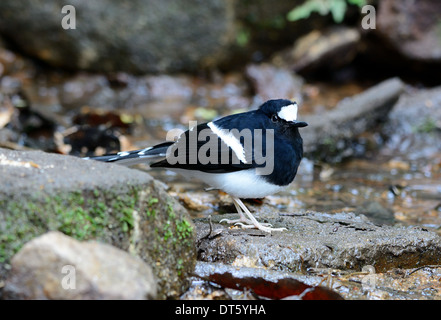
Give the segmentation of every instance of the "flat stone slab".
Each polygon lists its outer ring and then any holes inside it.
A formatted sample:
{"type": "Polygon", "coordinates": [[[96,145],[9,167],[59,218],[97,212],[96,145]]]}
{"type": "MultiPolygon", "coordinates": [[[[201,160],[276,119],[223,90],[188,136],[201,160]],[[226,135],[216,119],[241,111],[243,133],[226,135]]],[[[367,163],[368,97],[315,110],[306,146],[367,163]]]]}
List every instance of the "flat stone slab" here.
{"type": "Polygon", "coordinates": [[[382,226],[376,225],[363,216],[357,216],[352,213],[329,214],[314,212],[280,216],[276,213],[264,213],[256,214],[257,219],[262,222],[269,222],[275,227],[286,227],[288,231],[269,234],[256,230],[245,230],[217,223],[224,218],[238,217],[232,214],[212,216],[211,228],[208,219],[199,219],[195,221],[197,230],[198,260],[209,262],[220,262],[240,267],[262,267],[274,270],[298,272],[313,268],[333,268],[337,269],[361,271],[364,266],[373,266],[377,272],[383,272],[392,268],[414,268],[426,265],[435,265],[441,263],[441,237],[420,227],[382,226]]]}
{"type": "Polygon", "coordinates": [[[10,267],[10,259],[27,242],[48,231],[59,231],[78,240],[96,240],[113,245],[139,257],[150,265],[158,281],[158,298],[177,297],[188,288],[188,276],[194,269],[196,253],[194,246],[194,226],[188,213],[175,199],[168,195],[163,185],[144,172],[126,167],[68,156],[34,151],[23,152],[0,149],[0,280],[6,276],[10,267]]]}

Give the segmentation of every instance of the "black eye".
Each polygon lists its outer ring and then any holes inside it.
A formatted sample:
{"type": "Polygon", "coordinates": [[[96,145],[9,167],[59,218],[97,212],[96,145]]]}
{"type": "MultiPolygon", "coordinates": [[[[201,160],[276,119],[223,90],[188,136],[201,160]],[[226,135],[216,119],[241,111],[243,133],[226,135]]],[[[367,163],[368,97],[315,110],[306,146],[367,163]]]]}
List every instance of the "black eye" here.
{"type": "Polygon", "coordinates": [[[274,122],[274,123],[279,121],[279,117],[275,114],[274,113],[271,117],[271,121],[274,122]]]}

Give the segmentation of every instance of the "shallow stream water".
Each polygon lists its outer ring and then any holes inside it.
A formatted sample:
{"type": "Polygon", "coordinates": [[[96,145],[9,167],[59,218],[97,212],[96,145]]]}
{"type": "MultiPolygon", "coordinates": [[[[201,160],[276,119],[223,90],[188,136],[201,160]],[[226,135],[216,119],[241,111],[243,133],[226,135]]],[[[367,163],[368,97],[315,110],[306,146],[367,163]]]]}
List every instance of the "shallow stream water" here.
{"type": "MultiPolygon", "coordinates": [[[[309,210],[314,211],[333,213],[345,211],[363,214],[378,224],[396,224],[417,225],[434,230],[441,234],[441,190],[439,165],[419,168],[412,168],[407,161],[385,160],[352,160],[340,165],[315,164],[308,159],[304,159],[294,182],[285,191],[265,198],[262,202],[285,214],[301,213],[309,210]]],[[[204,192],[205,186],[197,181],[189,181],[176,174],[169,172],[155,170],[150,173],[170,186],[172,191],[187,207],[196,218],[225,211],[221,206],[225,196],[214,191],[204,192]]],[[[251,202],[256,211],[260,204],[251,202]]]]}

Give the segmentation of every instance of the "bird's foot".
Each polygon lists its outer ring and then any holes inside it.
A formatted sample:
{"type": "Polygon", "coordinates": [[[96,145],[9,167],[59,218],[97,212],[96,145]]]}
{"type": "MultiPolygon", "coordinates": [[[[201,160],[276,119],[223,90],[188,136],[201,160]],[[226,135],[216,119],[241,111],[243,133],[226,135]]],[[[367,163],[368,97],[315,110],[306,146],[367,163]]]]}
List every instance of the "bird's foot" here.
{"type": "Polygon", "coordinates": [[[273,231],[285,231],[288,229],[284,228],[272,228],[272,224],[268,223],[260,223],[256,221],[254,222],[244,217],[242,217],[238,219],[224,219],[220,220],[220,223],[225,222],[229,224],[239,225],[242,229],[254,229],[252,228],[258,229],[262,231],[270,233],[273,231]]]}
{"type": "Polygon", "coordinates": [[[250,229],[255,228],[265,232],[271,233],[273,231],[278,231],[283,232],[281,231],[285,231],[288,229],[281,227],[283,228],[273,228],[271,227],[272,225],[268,223],[260,223],[258,222],[254,224],[244,224],[240,222],[239,222],[235,224],[238,225],[240,225],[242,229],[250,229]]]}
{"type": "Polygon", "coordinates": [[[233,202],[239,214],[240,218],[235,220],[223,219],[220,222],[234,223],[236,225],[240,225],[242,229],[246,229],[255,228],[265,232],[271,233],[273,231],[284,231],[288,229],[284,228],[272,228],[272,225],[268,223],[259,223],[239,198],[233,197],[233,202]]]}
{"type": "MultiPolygon", "coordinates": [[[[219,224],[220,223],[225,222],[229,224],[232,224],[244,226],[250,226],[243,229],[249,228],[253,228],[254,226],[253,222],[250,220],[244,217],[242,217],[238,219],[225,219],[227,218],[220,220],[219,224]]],[[[269,223],[259,223],[263,226],[270,227],[273,226],[269,223]]]]}

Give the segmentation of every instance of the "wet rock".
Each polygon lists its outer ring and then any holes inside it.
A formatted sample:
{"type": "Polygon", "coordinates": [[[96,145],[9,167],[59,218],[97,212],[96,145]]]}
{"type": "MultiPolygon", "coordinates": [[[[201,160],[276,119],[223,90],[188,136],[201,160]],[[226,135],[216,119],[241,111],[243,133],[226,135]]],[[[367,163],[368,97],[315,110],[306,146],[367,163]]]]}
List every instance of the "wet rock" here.
{"type": "MultiPolygon", "coordinates": [[[[278,0],[274,1],[257,0],[253,1],[239,1],[235,2],[235,15],[238,21],[238,27],[237,36],[240,47],[239,54],[245,52],[245,63],[250,62],[250,56],[253,61],[258,62],[264,61],[281,48],[286,43],[292,43],[305,34],[315,29],[317,30],[325,28],[330,22],[329,17],[317,14],[313,14],[306,19],[301,19],[297,21],[288,21],[287,14],[293,9],[303,4],[306,1],[300,0],[278,0]]],[[[238,59],[237,55],[233,58],[238,59]]]]}
{"type": "Polygon", "coordinates": [[[218,110],[225,110],[224,112],[231,113],[231,110],[248,109],[250,105],[249,87],[249,83],[242,73],[236,72],[225,74],[214,72],[212,73],[210,81],[206,82],[203,78],[196,78],[192,80],[196,84],[194,100],[201,108],[215,108],[218,110]]]}
{"type": "Polygon", "coordinates": [[[188,291],[184,295],[180,297],[180,300],[229,300],[231,299],[227,292],[223,289],[218,286],[207,281],[201,281],[198,279],[192,282],[192,284],[188,291]]]}
{"type": "MultiPolygon", "coordinates": [[[[46,85],[54,90],[55,96],[65,113],[86,106],[96,109],[118,111],[140,114],[148,119],[169,116],[171,112],[178,113],[182,112],[189,103],[194,93],[192,77],[181,75],[134,76],[121,73],[114,75],[115,78],[122,78],[124,82],[118,85],[110,76],[105,76],[80,72],[72,76],[67,76],[57,82],[53,81],[46,85]]],[[[38,94],[45,89],[40,83],[33,83],[25,89],[33,105],[45,103],[38,94]]]]}
{"type": "Polygon", "coordinates": [[[391,210],[382,206],[379,202],[373,201],[366,201],[356,209],[356,214],[361,214],[367,217],[372,221],[377,224],[383,225],[384,224],[390,225],[394,223],[394,212],[391,210]]]}
{"type": "Polygon", "coordinates": [[[440,1],[423,0],[416,3],[411,0],[388,0],[379,2],[376,31],[387,40],[402,54],[406,57],[412,59],[425,62],[441,62],[441,44],[439,40],[439,22],[441,9],[441,5],[440,1]]]}
{"type": "Polygon", "coordinates": [[[300,104],[302,101],[302,97],[301,92],[304,81],[301,77],[286,69],[279,68],[265,63],[258,65],[254,64],[250,65],[246,68],[246,74],[253,86],[254,91],[257,96],[256,98],[259,99],[259,104],[271,99],[275,99],[284,98],[296,101],[300,104]]]}
{"type": "Polygon", "coordinates": [[[239,267],[224,264],[198,261],[194,272],[198,277],[190,289],[181,299],[209,299],[218,297],[235,300],[244,299],[256,299],[249,290],[240,291],[224,288],[214,287],[211,282],[200,280],[209,278],[214,274],[230,274],[237,278],[253,278],[257,281],[261,280],[275,282],[281,279],[294,279],[312,286],[325,286],[337,292],[347,300],[364,300],[368,299],[375,300],[421,300],[440,299],[441,291],[439,287],[439,281],[441,270],[438,266],[430,266],[411,269],[393,269],[383,273],[377,272],[373,266],[367,266],[360,272],[345,271],[329,268],[319,268],[309,269],[307,273],[302,273],[273,270],[265,268],[239,267]]]}
{"type": "MultiPolygon", "coordinates": [[[[355,96],[341,100],[334,109],[320,114],[305,115],[301,117],[301,120],[306,122],[310,125],[301,132],[304,142],[304,147],[305,153],[314,158],[322,159],[328,161],[340,161],[345,158],[355,155],[357,151],[356,142],[358,137],[365,132],[374,129],[380,124],[386,122],[388,114],[400,96],[404,91],[405,87],[404,83],[398,78],[393,78],[384,81],[355,96]]],[[[364,154],[366,150],[362,149],[360,154],[364,154]]]]}
{"type": "Polygon", "coordinates": [[[0,5],[0,30],[27,53],[52,65],[72,69],[82,69],[98,71],[127,71],[135,73],[154,72],[166,72],[184,70],[197,70],[198,67],[217,64],[227,53],[226,49],[234,39],[233,32],[235,28],[233,18],[232,1],[193,1],[186,3],[174,0],[160,1],[120,1],[108,0],[100,2],[89,2],[75,1],[68,3],[75,8],[75,29],[63,29],[61,20],[67,17],[67,13],[62,14],[61,10],[66,3],[59,0],[33,2],[24,7],[14,1],[2,1],[0,5]]]}
{"type": "MultiPolygon", "coordinates": [[[[0,39],[0,76],[13,75],[17,76],[17,77],[22,79],[27,78],[34,74],[35,69],[31,62],[24,59],[12,51],[6,48],[1,37],[0,39]]],[[[1,82],[2,87],[3,85],[3,78],[1,82]]]]}
{"type": "Polygon", "coordinates": [[[145,87],[149,93],[149,100],[141,104],[137,103],[137,109],[140,110],[140,114],[144,115],[147,118],[159,118],[170,117],[175,118],[183,112],[193,96],[193,88],[191,82],[191,78],[186,76],[173,76],[161,75],[159,76],[148,76],[141,79],[141,83],[145,83],[145,87]]]}
{"type": "Polygon", "coordinates": [[[298,39],[295,43],[293,47],[282,52],[275,54],[272,60],[274,64],[284,66],[299,72],[311,72],[320,68],[331,69],[337,69],[351,62],[357,53],[360,39],[360,34],[358,29],[340,26],[335,27],[331,27],[322,31],[318,30],[314,30],[298,39]]]}
{"type": "MultiPolygon", "coordinates": [[[[109,108],[116,109],[115,101],[117,98],[116,93],[110,87],[109,81],[105,76],[93,74],[79,73],[71,77],[64,79],[61,84],[55,86],[60,104],[67,110],[73,110],[85,106],[89,106],[97,108],[109,108]]],[[[33,102],[38,101],[38,97],[34,97],[33,102]]]]}
{"type": "Polygon", "coordinates": [[[341,296],[335,292],[323,286],[311,286],[290,277],[280,279],[273,281],[262,278],[264,277],[245,276],[241,273],[235,275],[230,272],[224,272],[220,273],[211,273],[205,278],[223,287],[238,290],[249,290],[256,295],[259,296],[271,299],[307,300],[342,300],[341,296]]]}
{"type": "Polygon", "coordinates": [[[439,159],[439,142],[441,138],[441,87],[437,87],[432,89],[427,89],[410,92],[402,95],[397,103],[389,115],[389,119],[383,129],[383,133],[388,139],[385,147],[381,150],[382,154],[408,160],[434,160],[439,159]]]}
{"type": "MultiPolygon", "coordinates": [[[[441,296],[441,289],[439,285],[439,281],[441,274],[441,268],[438,266],[427,266],[408,270],[396,269],[380,274],[371,274],[369,281],[365,281],[369,299],[397,299],[420,300],[439,300],[441,296]]],[[[357,276],[355,276],[350,280],[357,281],[357,276]]],[[[359,280],[363,281],[363,276],[358,276],[359,280]]]]}
{"type": "Polygon", "coordinates": [[[193,270],[195,259],[193,224],[186,210],[165,191],[163,185],[146,173],[125,167],[36,151],[30,152],[20,152],[0,149],[0,174],[2,181],[0,188],[0,278],[4,278],[9,268],[9,260],[26,242],[50,230],[58,230],[78,240],[95,239],[115,246],[141,258],[151,266],[158,281],[158,298],[179,296],[189,285],[187,275],[193,270]]]}
{"type": "MultiPolygon", "coordinates": [[[[272,295],[271,299],[280,299],[283,293],[298,287],[300,293],[286,298],[302,300],[302,293],[310,287],[325,289],[324,295],[313,298],[311,299],[336,299],[340,298],[333,290],[344,287],[342,283],[335,284],[332,288],[319,287],[323,285],[323,277],[316,275],[307,275],[296,273],[260,268],[230,266],[222,263],[213,263],[198,261],[194,272],[197,277],[206,281],[210,278],[211,282],[203,282],[193,286],[181,299],[197,299],[204,296],[216,294],[218,296],[224,295],[233,300],[253,300],[257,298],[252,286],[260,286],[261,289],[265,288],[272,295]],[[215,279],[223,280],[224,276],[226,280],[234,279],[236,283],[242,281],[251,285],[244,290],[237,284],[236,290],[220,287],[216,287],[217,291],[208,286],[215,279]]],[[[363,298],[362,292],[357,288],[354,295],[350,298],[363,298]]],[[[348,287],[345,287],[342,292],[346,291],[348,287]]]]}
{"type": "Polygon", "coordinates": [[[53,231],[38,237],[25,244],[22,249],[11,259],[12,269],[3,289],[3,299],[10,299],[92,299],[96,300],[109,299],[154,299],[156,295],[156,280],[150,267],[140,259],[112,246],[94,241],[80,242],[61,233],[53,231]]]}
{"type": "Polygon", "coordinates": [[[280,216],[276,214],[263,215],[255,214],[258,220],[271,223],[275,227],[285,227],[289,230],[285,232],[275,232],[270,235],[253,230],[246,230],[231,228],[217,223],[220,219],[233,217],[233,215],[213,216],[211,230],[208,222],[203,219],[196,220],[198,243],[198,260],[209,262],[220,262],[239,267],[261,267],[274,270],[289,271],[301,271],[310,268],[333,268],[345,270],[361,270],[364,266],[371,265],[379,272],[395,268],[413,268],[425,265],[439,264],[441,260],[441,238],[435,233],[416,227],[401,227],[379,226],[369,222],[367,218],[350,213],[332,214],[313,212],[280,216]]]}

